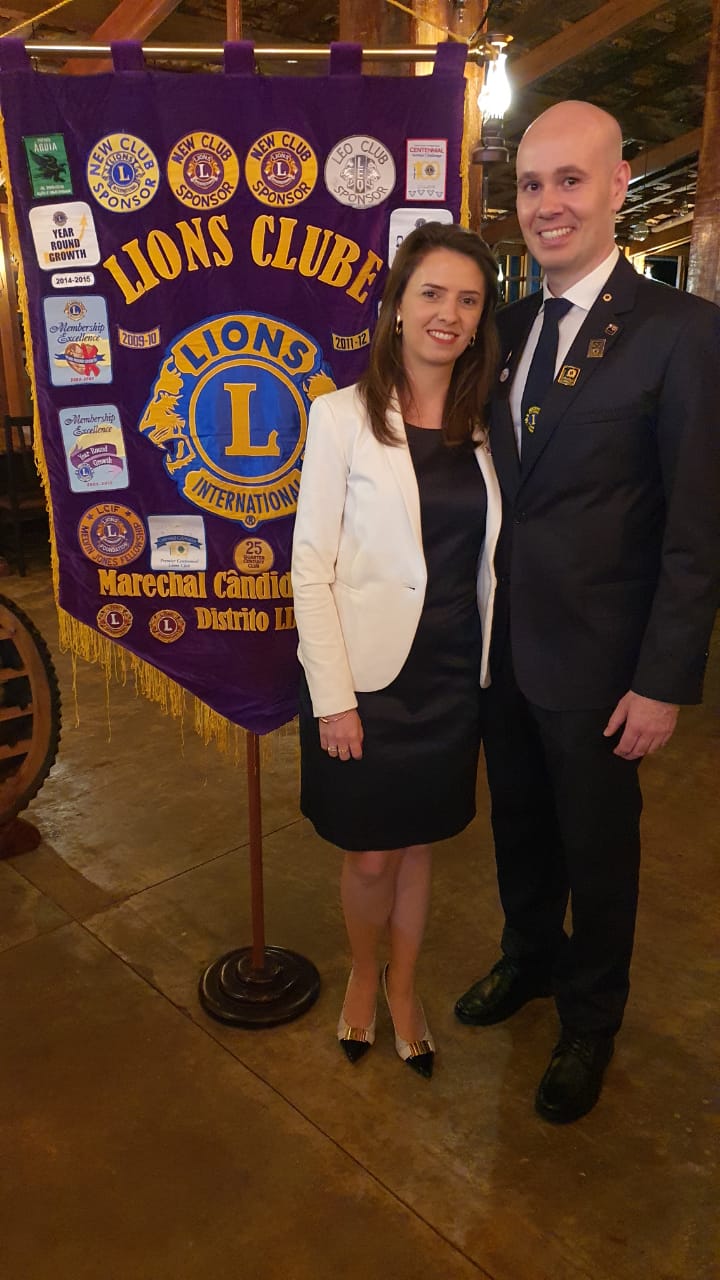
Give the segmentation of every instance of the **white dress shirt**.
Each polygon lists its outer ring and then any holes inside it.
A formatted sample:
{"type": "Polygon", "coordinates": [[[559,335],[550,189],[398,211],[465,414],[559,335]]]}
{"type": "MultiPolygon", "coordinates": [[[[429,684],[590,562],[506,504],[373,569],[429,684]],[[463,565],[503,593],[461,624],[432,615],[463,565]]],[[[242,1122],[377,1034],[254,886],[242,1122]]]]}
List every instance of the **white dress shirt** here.
{"type": "MultiPolygon", "coordinates": [[[[615,245],[607,258],[596,268],[561,295],[573,304],[559,322],[559,337],[555,373],[556,377],[574,340],[591,308],[616,265],[619,255],[619,249],[615,245]]],[[[545,299],[553,296],[544,280],[543,287],[543,302],[531,327],[526,344],[516,370],[510,393],[510,405],[518,451],[520,455],[522,434],[521,407],[526,379],[543,324],[545,299]]]]}

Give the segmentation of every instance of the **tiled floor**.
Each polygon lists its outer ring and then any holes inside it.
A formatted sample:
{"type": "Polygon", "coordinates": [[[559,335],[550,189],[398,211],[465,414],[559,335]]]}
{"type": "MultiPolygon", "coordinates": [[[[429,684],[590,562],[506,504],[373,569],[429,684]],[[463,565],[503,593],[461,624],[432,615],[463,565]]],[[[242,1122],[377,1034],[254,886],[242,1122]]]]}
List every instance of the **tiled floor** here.
{"type": "MultiPolygon", "coordinates": [[[[298,951],[316,963],[324,983],[317,1005],[296,1023],[266,1031],[243,1031],[210,1020],[197,1003],[197,976],[221,952],[250,942],[245,772],[137,698],[131,686],[107,689],[101,672],[79,664],[77,720],[69,657],[57,654],[66,722],[57,766],[27,814],[44,835],[38,850],[0,861],[0,1274],[4,1280],[346,1280],[490,1277],[494,1280],[718,1280],[720,1273],[718,1142],[718,890],[720,886],[720,646],[716,646],[706,705],[686,711],[672,746],[643,768],[646,799],[644,876],[631,1005],[601,1103],[585,1121],[557,1131],[535,1117],[531,1101],[557,1031],[552,1003],[538,1000],[505,1026],[471,1032],[453,1021],[452,1000],[495,959],[499,920],[483,783],[478,819],[462,836],[437,849],[433,915],[422,967],[422,992],[440,1051],[432,1084],[413,1076],[394,1055],[387,1016],[380,1010],[377,1048],[354,1069],[342,1059],[332,1036],[346,978],[345,946],[337,906],[337,856],[298,815],[296,763],[287,751],[263,775],[266,940],[298,951]]],[[[47,570],[36,568],[27,579],[4,578],[0,590],[30,613],[56,652],[56,626],[47,570]]]]}

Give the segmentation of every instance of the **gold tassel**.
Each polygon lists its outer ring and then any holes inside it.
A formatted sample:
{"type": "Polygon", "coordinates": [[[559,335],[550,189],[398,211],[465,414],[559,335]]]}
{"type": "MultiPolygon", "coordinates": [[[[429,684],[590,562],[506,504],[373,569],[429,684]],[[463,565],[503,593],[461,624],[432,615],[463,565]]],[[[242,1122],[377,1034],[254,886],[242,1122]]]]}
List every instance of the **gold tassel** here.
{"type": "Polygon", "coordinates": [[[6,176],[6,187],[8,202],[8,219],[11,250],[18,264],[18,299],[26,337],[25,354],[33,401],[33,436],[36,466],[41,479],[49,521],[52,577],[54,593],[57,602],[59,586],[59,568],[53,514],[50,499],[50,485],[40,428],[35,373],[27,291],[22,254],[18,235],[10,173],[4,118],[0,112],[0,163],[6,176]]]}
{"type": "Polygon", "coordinates": [[[461,183],[461,199],[460,222],[464,228],[470,228],[470,193],[469,188],[470,154],[469,103],[468,85],[466,79],[465,88],[463,122],[463,129],[461,145],[460,171],[461,183]]]}

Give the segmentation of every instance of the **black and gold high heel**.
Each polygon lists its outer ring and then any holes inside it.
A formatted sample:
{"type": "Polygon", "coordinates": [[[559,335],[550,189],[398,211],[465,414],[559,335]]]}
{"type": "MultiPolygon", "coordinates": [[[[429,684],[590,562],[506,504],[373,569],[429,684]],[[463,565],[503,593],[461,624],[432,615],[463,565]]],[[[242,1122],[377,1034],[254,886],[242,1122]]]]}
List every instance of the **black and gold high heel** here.
{"type": "MultiPolygon", "coordinates": [[[[372,1046],[375,1040],[376,1018],[375,1013],[369,1027],[365,1028],[349,1025],[345,1019],[343,1001],[343,1007],[338,1021],[337,1038],[341,1048],[350,1062],[355,1064],[365,1055],[372,1046]]],[[[351,970],[345,994],[345,999],[353,976],[351,970]]]]}
{"type": "Polygon", "coordinates": [[[388,996],[387,987],[387,975],[389,967],[386,963],[382,976],[382,985],[385,998],[393,1025],[395,1040],[395,1048],[398,1055],[411,1069],[424,1078],[428,1079],[432,1078],[436,1047],[421,1005],[421,1011],[425,1025],[423,1037],[416,1041],[410,1043],[399,1035],[395,1026],[388,996]]]}

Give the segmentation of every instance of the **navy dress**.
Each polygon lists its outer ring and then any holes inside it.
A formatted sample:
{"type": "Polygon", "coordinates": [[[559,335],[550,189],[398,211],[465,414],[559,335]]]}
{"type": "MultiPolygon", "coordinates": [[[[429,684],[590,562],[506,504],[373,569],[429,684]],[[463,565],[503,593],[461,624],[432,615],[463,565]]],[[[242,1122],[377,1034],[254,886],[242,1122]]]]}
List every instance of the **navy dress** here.
{"type": "Polygon", "coordinates": [[[484,482],[471,445],[446,446],[441,432],[406,424],[406,434],[418,484],[424,549],[428,578],[423,610],[410,653],[399,675],[383,690],[356,693],[364,734],[362,760],[339,760],[322,750],[307,683],[303,677],[300,700],[301,808],[321,836],[345,851],[386,850],[443,840],[461,831],[474,818],[479,739],[481,628],[476,595],[477,568],[484,538],[487,503],[484,482]]]}

